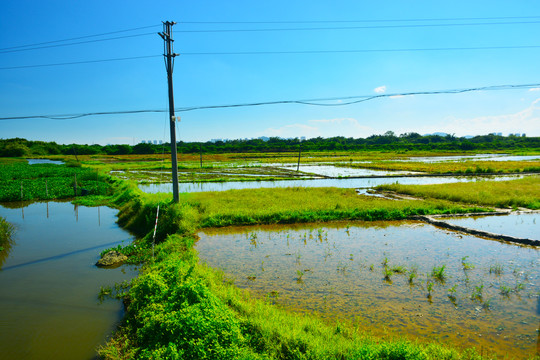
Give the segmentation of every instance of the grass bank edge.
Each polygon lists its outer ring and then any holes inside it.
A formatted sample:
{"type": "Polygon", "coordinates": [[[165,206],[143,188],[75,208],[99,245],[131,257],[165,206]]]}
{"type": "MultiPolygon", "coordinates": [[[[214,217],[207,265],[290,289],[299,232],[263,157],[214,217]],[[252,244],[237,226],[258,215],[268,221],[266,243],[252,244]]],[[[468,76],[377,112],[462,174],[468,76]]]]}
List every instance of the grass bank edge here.
{"type": "Polygon", "coordinates": [[[516,209],[520,207],[535,210],[540,209],[540,176],[536,175],[525,178],[505,181],[482,181],[470,183],[458,183],[427,185],[405,185],[397,184],[381,185],[374,188],[379,191],[389,191],[412,196],[419,197],[426,199],[436,199],[475,205],[504,208],[512,208],[516,209]]]}

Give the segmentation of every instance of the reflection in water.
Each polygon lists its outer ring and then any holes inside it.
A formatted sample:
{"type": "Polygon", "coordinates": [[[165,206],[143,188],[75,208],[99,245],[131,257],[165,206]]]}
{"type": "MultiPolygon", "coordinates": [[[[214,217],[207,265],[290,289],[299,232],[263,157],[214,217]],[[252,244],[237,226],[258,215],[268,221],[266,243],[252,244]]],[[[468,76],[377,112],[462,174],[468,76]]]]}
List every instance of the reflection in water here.
{"type": "MultiPolygon", "coordinates": [[[[380,185],[397,183],[407,185],[439,184],[459,182],[494,181],[503,181],[521,178],[522,176],[464,177],[448,177],[429,176],[425,177],[384,177],[329,179],[297,180],[267,181],[231,182],[213,182],[191,183],[179,183],[179,192],[183,193],[213,191],[223,191],[235,189],[281,188],[290,187],[326,187],[349,188],[369,188],[380,185]]],[[[172,183],[155,184],[139,185],[140,190],[148,193],[172,192],[172,183]]]]}
{"type": "Polygon", "coordinates": [[[540,213],[523,213],[519,214],[512,214],[500,216],[469,216],[465,217],[461,216],[441,219],[447,222],[461,226],[499,234],[509,235],[520,238],[525,238],[537,240],[540,240],[540,233],[538,230],[538,224],[540,224],[540,213]]]}
{"type": "Polygon", "coordinates": [[[100,286],[110,286],[136,276],[136,268],[132,266],[123,266],[116,269],[101,269],[94,266],[101,250],[132,240],[131,236],[115,223],[117,210],[108,208],[98,209],[72,205],[68,202],[25,203],[23,218],[17,204],[10,203],[0,206],[0,215],[15,225],[16,231],[12,239],[13,245],[0,273],[0,345],[0,359],[90,359],[95,357],[95,350],[112,331],[122,315],[122,305],[118,300],[107,299],[100,305],[98,297],[100,286]]]}
{"type": "Polygon", "coordinates": [[[525,359],[535,353],[537,344],[536,326],[539,320],[537,309],[537,297],[540,290],[540,265],[539,250],[531,247],[517,246],[446,231],[418,222],[355,222],[325,225],[244,227],[220,229],[209,229],[199,233],[200,239],[196,245],[201,260],[233,277],[237,286],[248,289],[258,297],[271,299],[283,307],[305,313],[314,313],[326,320],[348,322],[376,335],[387,336],[408,336],[414,339],[443,342],[462,347],[474,346],[491,354],[510,355],[525,359]],[[442,267],[441,276],[433,275],[442,267]]]}

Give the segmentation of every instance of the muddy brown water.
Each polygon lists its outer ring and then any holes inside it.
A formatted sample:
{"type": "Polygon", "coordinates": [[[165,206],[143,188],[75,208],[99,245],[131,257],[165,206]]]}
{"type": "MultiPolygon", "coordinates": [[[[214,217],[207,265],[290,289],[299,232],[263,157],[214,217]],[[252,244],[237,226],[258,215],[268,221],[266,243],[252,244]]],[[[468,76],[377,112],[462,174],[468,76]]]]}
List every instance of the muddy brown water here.
{"type": "Polygon", "coordinates": [[[15,204],[0,204],[0,215],[16,226],[12,240],[0,254],[0,359],[93,359],[96,355],[96,348],[105,342],[123,315],[121,301],[106,298],[101,304],[98,297],[101,286],[110,286],[136,276],[137,272],[135,266],[124,266],[114,269],[101,269],[94,266],[101,250],[132,241],[133,237],[115,224],[117,211],[106,207],[92,208],[78,206],[65,202],[49,202],[26,205],[22,208],[15,204]]]}
{"type": "Polygon", "coordinates": [[[524,359],[535,354],[538,347],[538,329],[540,322],[540,249],[478,238],[439,229],[424,223],[407,221],[403,222],[356,222],[319,225],[243,227],[208,229],[199,233],[200,239],[196,245],[201,261],[220,269],[240,287],[247,289],[255,295],[290,310],[315,314],[330,322],[348,322],[373,335],[389,337],[405,337],[422,341],[433,341],[462,348],[475,347],[479,353],[513,357],[524,359]],[[443,281],[432,277],[433,268],[445,265],[443,281]],[[389,270],[389,279],[385,279],[385,269],[389,270]],[[411,272],[417,275],[409,282],[411,272]]]}

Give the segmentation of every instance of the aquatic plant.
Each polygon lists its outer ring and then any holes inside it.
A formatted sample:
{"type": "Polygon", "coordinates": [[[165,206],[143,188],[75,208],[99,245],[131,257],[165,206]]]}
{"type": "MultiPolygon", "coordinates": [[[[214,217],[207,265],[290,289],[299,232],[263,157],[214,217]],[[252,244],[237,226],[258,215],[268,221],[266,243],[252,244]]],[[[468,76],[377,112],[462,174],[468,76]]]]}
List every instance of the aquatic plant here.
{"type": "Polygon", "coordinates": [[[483,296],[483,292],[484,286],[482,283],[481,285],[475,286],[471,295],[471,300],[482,300],[483,296]]]}
{"type": "Polygon", "coordinates": [[[406,273],[407,271],[407,269],[405,267],[397,265],[391,267],[391,271],[395,273],[402,274],[406,273]]]}
{"type": "Polygon", "coordinates": [[[391,281],[391,277],[393,273],[392,270],[387,267],[384,267],[383,270],[384,280],[389,281],[391,281]]]}
{"type": "Polygon", "coordinates": [[[469,256],[463,256],[461,260],[463,270],[470,270],[475,268],[475,266],[473,264],[466,261],[469,256]]]}
{"type": "Polygon", "coordinates": [[[437,266],[433,267],[431,274],[432,277],[441,282],[444,282],[445,278],[446,280],[446,275],[445,271],[446,265],[441,265],[443,266],[437,266]]]}
{"type": "Polygon", "coordinates": [[[503,268],[505,267],[501,264],[497,263],[498,264],[491,265],[489,271],[490,274],[501,275],[503,272],[503,268]]]}
{"type": "Polygon", "coordinates": [[[499,290],[501,294],[501,295],[508,296],[509,296],[513,289],[507,286],[503,285],[502,284],[499,290]]]}
{"type": "Polygon", "coordinates": [[[384,257],[381,263],[385,268],[388,264],[388,258],[386,257],[384,257]]]}
{"type": "Polygon", "coordinates": [[[433,284],[432,282],[428,280],[426,284],[426,287],[428,292],[427,297],[431,300],[432,295],[431,293],[433,289],[433,284]]]}
{"type": "Polygon", "coordinates": [[[459,285],[455,284],[450,288],[448,290],[448,297],[449,297],[451,301],[455,302],[456,298],[457,286],[459,285]]]}

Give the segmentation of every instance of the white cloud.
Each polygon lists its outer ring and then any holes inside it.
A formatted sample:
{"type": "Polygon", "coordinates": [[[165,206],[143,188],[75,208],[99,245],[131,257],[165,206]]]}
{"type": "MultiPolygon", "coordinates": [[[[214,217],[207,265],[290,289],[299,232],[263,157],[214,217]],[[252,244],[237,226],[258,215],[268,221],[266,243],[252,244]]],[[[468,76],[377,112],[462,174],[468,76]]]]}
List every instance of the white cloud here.
{"type": "Polygon", "coordinates": [[[531,88],[527,91],[540,91],[540,88],[531,88]]]}
{"type": "Polygon", "coordinates": [[[447,118],[438,123],[415,131],[422,133],[430,133],[438,131],[452,134],[453,132],[456,136],[473,135],[481,135],[496,132],[502,132],[503,134],[514,133],[525,133],[529,136],[540,136],[540,97],[530,104],[527,108],[512,114],[506,114],[485,116],[481,116],[474,118],[447,118]]]}
{"type": "Polygon", "coordinates": [[[374,90],[374,92],[380,94],[386,92],[386,88],[387,89],[385,85],[377,87],[374,90]]]}
{"type": "Polygon", "coordinates": [[[309,120],[305,123],[299,123],[286,125],[279,128],[268,128],[261,132],[258,136],[276,136],[286,138],[300,137],[305,136],[306,138],[343,136],[348,137],[366,137],[371,135],[375,132],[372,127],[361,125],[359,121],[353,118],[336,118],[332,119],[315,119],[309,120]]]}

